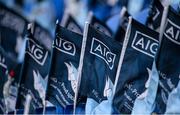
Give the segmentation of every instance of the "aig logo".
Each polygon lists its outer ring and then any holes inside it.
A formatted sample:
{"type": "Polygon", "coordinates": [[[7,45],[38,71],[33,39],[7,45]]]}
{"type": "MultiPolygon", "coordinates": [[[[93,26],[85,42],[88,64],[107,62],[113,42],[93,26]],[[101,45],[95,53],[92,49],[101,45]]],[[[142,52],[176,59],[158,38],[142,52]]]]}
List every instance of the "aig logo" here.
{"type": "Polygon", "coordinates": [[[76,48],[74,44],[70,42],[59,37],[57,37],[54,42],[53,45],[53,47],[62,52],[70,55],[74,56],[76,52],[76,48]]]}
{"type": "Polygon", "coordinates": [[[99,40],[95,38],[93,38],[92,41],[91,46],[90,53],[95,55],[99,57],[105,61],[111,70],[113,69],[115,59],[116,55],[117,54],[112,53],[108,47],[102,42],[99,40]]]}
{"type": "Polygon", "coordinates": [[[27,52],[36,62],[42,66],[42,64],[43,66],[48,55],[48,50],[47,52],[44,48],[37,44],[31,39],[29,39],[28,42],[28,48],[27,52]]]}
{"type": "Polygon", "coordinates": [[[7,67],[5,64],[5,59],[0,53],[0,66],[6,69],[7,67]]]}
{"type": "Polygon", "coordinates": [[[177,44],[180,45],[180,26],[177,25],[170,20],[168,19],[166,28],[164,34],[168,39],[177,44]]]}
{"type": "Polygon", "coordinates": [[[142,33],[138,31],[136,31],[131,47],[138,51],[143,53],[151,57],[154,57],[158,47],[158,40],[155,39],[142,33]]]}

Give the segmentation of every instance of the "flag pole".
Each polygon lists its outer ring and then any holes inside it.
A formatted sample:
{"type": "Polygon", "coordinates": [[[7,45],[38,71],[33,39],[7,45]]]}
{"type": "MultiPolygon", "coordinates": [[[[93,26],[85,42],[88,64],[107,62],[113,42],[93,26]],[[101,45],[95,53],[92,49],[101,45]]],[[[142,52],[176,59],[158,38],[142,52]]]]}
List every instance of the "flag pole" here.
{"type": "Polygon", "coordinates": [[[82,70],[84,57],[86,45],[88,31],[89,23],[87,20],[85,23],[84,33],[83,34],[83,39],[81,49],[80,61],[79,62],[78,72],[77,76],[78,76],[77,82],[77,86],[75,92],[74,102],[73,109],[73,114],[75,115],[76,109],[77,100],[79,87],[80,87],[81,80],[82,70]]]}
{"type": "Polygon", "coordinates": [[[92,11],[91,10],[88,14],[87,18],[87,22],[91,23],[92,21],[92,19],[93,15],[94,15],[92,11]]]}
{"type": "Polygon", "coordinates": [[[128,9],[124,6],[123,6],[120,12],[120,24],[118,25],[122,25],[122,24],[124,20],[125,19],[123,19],[127,10],[128,9]]]}
{"type": "Polygon", "coordinates": [[[123,44],[123,45],[120,57],[119,59],[121,59],[119,61],[117,70],[116,75],[115,81],[113,89],[113,93],[112,98],[113,96],[112,100],[114,98],[115,92],[117,85],[120,74],[121,69],[124,57],[126,49],[128,44],[130,32],[131,28],[132,18],[133,17],[129,16],[128,26],[127,27],[125,37],[123,44]]]}
{"type": "Polygon", "coordinates": [[[26,100],[24,110],[24,115],[30,114],[29,113],[30,103],[32,99],[31,95],[29,94],[26,95],[26,100]]]}

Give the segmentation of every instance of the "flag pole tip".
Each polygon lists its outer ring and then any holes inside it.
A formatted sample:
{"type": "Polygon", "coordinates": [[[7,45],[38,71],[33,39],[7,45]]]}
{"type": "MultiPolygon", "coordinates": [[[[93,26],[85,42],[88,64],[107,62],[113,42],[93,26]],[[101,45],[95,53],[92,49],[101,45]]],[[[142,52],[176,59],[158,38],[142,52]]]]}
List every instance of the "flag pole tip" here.
{"type": "Polygon", "coordinates": [[[57,18],[56,23],[57,24],[59,24],[59,20],[57,18]]]}

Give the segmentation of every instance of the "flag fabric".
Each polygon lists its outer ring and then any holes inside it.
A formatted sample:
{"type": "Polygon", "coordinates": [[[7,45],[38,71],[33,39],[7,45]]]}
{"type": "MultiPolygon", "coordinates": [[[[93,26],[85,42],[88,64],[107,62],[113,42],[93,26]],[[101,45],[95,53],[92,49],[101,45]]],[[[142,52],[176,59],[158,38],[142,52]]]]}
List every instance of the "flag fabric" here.
{"type": "Polygon", "coordinates": [[[92,12],[90,12],[89,15],[88,19],[89,18],[88,20],[91,25],[98,30],[107,35],[111,37],[112,37],[113,34],[111,29],[106,25],[107,24],[103,22],[98,19],[94,16],[92,12]]]}
{"type": "Polygon", "coordinates": [[[150,29],[138,22],[133,19],[131,24],[130,27],[130,31],[128,35],[127,41],[128,41],[125,51],[124,57],[121,59],[123,60],[118,81],[113,100],[113,105],[115,112],[120,113],[126,114],[130,114],[132,110],[135,99],[141,95],[145,90],[148,83],[154,56],[155,56],[158,46],[159,43],[158,38],[158,33],[150,29]]]}
{"type": "Polygon", "coordinates": [[[81,50],[82,40],[82,35],[73,32],[63,27],[62,27],[58,24],[56,24],[56,34],[53,45],[53,51],[51,65],[49,76],[48,85],[46,95],[46,100],[47,100],[56,106],[61,106],[65,108],[65,107],[69,105],[73,105],[74,101],[74,93],[76,88],[77,80],[77,69],[79,65],[80,54],[81,50]]]}
{"type": "Polygon", "coordinates": [[[29,32],[27,36],[26,49],[25,57],[22,70],[21,71],[21,75],[20,86],[18,92],[17,102],[16,105],[16,109],[24,109],[24,106],[27,94],[31,95],[32,99],[30,103],[30,113],[34,113],[36,108],[43,107],[43,102],[45,98],[45,94],[47,83],[49,71],[50,60],[51,52],[41,43],[35,39],[33,35],[29,32]]]}
{"type": "Polygon", "coordinates": [[[152,5],[151,8],[152,6],[152,11],[150,13],[152,14],[149,14],[149,16],[146,21],[147,21],[146,24],[151,28],[154,30],[155,30],[159,32],[159,28],[161,23],[161,20],[164,8],[160,1],[161,0],[154,0],[154,2],[150,5],[152,5]]]}
{"type": "MultiPolygon", "coordinates": [[[[113,85],[114,83],[117,68],[121,50],[121,45],[110,37],[101,32],[96,29],[91,25],[87,23],[86,23],[84,35],[82,36],[87,36],[87,38],[85,37],[82,39],[84,40],[83,45],[85,45],[84,54],[79,66],[82,64],[82,68],[79,67],[79,71],[80,70],[82,69],[80,77],[81,75],[82,77],[81,78],[79,91],[80,95],[86,96],[89,98],[86,100],[90,99],[89,103],[86,103],[86,113],[89,114],[94,110],[87,110],[92,106],[96,106],[102,102],[104,100],[106,100],[112,96],[113,85]]],[[[81,51],[81,55],[83,54],[81,51]]]]}
{"type": "Polygon", "coordinates": [[[17,59],[18,55],[20,52],[20,51],[22,44],[24,38],[23,38],[26,32],[27,24],[27,19],[22,16],[16,12],[14,10],[10,9],[4,5],[0,2],[0,23],[1,39],[0,43],[4,49],[8,54],[13,56],[13,57],[17,59]]]}
{"type": "Polygon", "coordinates": [[[177,87],[179,80],[179,75],[180,75],[179,71],[180,71],[178,67],[180,64],[177,60],[180,56],[179,51],[180,45],[179,41],[180,37],[179,32],[180,27],[179,20],[180,22],[180,17],[172,7],[169,7],[169,8],[166,21],[162,39],[161,42],[161,44],[157,54],[157,58],[156,62],[157,68],[159,75],[159,82],[158,89],[155,102],[156,102],[155,108],[153,112],[156,113],[162,114],[165,112],[169,94],[173,89],[177,87]]]}
{"type": "Polygon", "coordinates": [[[83,32],[82,28],[81,27],[69,12],[66,11],[61,22],[61,26],[62,26],[76,33],[82,34],[83,32]]]}

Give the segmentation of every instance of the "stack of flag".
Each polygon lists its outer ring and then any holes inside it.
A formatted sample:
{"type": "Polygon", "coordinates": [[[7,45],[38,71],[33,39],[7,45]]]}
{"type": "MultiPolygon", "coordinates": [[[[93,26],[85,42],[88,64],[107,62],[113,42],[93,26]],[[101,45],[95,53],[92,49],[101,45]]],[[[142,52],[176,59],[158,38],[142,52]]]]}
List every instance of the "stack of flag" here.
{"type": "Polygon", "coordinates": [[[24,17],[21,13],[15,11],[0,2],[0,75],[1,79],[0,86],[0,114],[91,114],[180,114],[180,63],[178,60],[180,44],[180,13],[172,7],[168,1],[164,6],[161,1],[157,0],[153,0],[146,13],[146,17],[141,13],[137,16],[144,16],[144,22],[132,16],[124,6],[118,16],[118,22],[113,23],[118,25],[115,32],[108,23],[112,20],[102,21],[96,17],[93,12],[89,12],[83,28],[69,11],[65,11],[62,20],[57,20],[56,22],[54,34],[42,26],[37,22],[24,17]]]}

